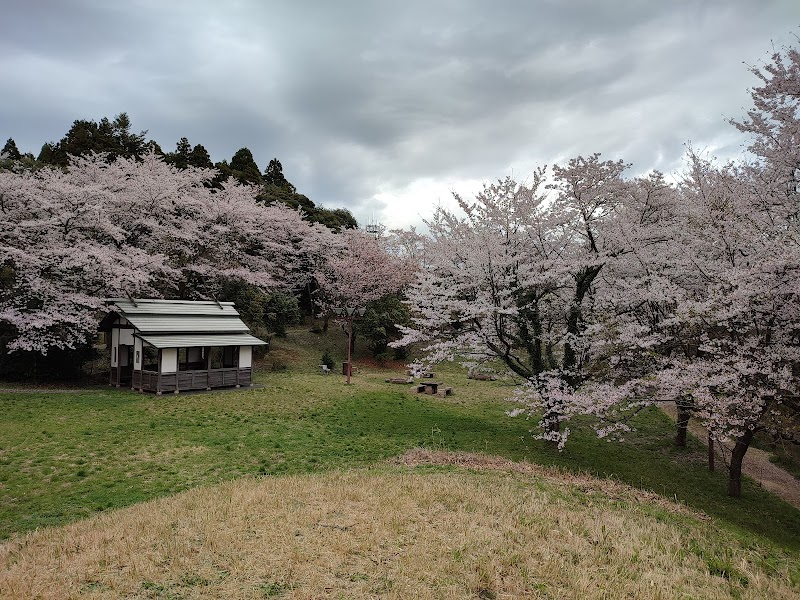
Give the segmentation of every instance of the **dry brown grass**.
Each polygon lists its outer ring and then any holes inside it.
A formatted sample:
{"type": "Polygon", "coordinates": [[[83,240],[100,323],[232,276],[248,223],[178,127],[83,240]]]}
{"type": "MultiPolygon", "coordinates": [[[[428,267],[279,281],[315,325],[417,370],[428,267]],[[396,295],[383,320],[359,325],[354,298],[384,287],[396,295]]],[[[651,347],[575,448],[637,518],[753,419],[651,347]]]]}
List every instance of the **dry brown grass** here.
{"type": "Polygon", "coordinates": [[[784,574],[763,572],[750,552],[718,532],[709,520],[652,495],[616,483],[554,473],[534,466],[472,455],[416,451],[402,458],[403,466],[314,475],[236,481],[130,507],[61,528],[35,532],[0,546],[0,597],[9,599],[54,598],[372,598],[731,598],[797,598],[784,574]],[[731,569],[726,577],[709,573],[708,558],[719,543],[730,544],[725,555],[731,569]],[[456,464],[470,469],[443,470],[413,469],[414,465],[456,464]]]}
{"type": "Polygon", "coordinates": [[[710,520],[708,516],[689,509],[682,505],[674,503],[651,491],[636,489],[612,479],[603,479],[549,467],[523,462],[517,462],[501,457],[462,452],[442,451],[416,448],[389,462],[410,467],[430,465],[453,466],[482,471],[489,470],[498,470],[537,476],[548,481],[549,485],[566,489],[573,488],[586,492],[597,492],[609,500],[633,501],[639,504],[646,504],[650,506],[658,506],[670,513],[690,515],[701,520],[710,520]]]}

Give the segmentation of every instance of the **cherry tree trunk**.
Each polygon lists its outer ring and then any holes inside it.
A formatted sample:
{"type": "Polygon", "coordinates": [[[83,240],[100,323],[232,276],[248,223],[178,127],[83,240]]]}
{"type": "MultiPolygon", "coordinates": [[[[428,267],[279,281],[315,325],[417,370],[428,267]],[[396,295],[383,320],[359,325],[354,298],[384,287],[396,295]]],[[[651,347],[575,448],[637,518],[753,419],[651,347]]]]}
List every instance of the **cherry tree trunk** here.
{"type": "Polygon", "coordinates": [[[743,436],[736,441],[731,457],[728,485],[728,495],[736,498],[741,497],[741,488],[742,466],[744,457],[754,436],[754,431],[748,430],[743,436]]]}
{"type": "MultiPolygon", "coordinates": [[[[600,271],[603,265],[582,268],[575,276],[576,286],[573,301],[567,312],[567,335],[574,339],[579,338],[582,332],[582,303],[584,298],[589,291],[593,281],[600,271]]],[[[577,388],[580,383],[580,378],[578,371],[580,366],[578,356],[572,342],[564,342],[562,363],[563,379],[573,389],[577,388]]],[[[563,411],[562,403],[549,400],[545,405],[545,427],[548,432],[559,432],[561,416],[563,411]]]]}
{"type": "MultiPolygon", "coordinates": [[[[565,374],[565,380],[572,386],[576,386],[576,379],[573,372],[577,365],[577,356],[572,344],[573,343],[565,342],[563,350],[563,354],[562,367],[565,374]]],[[[569,308],[567,319],[567,334],[578,337],[579,331],[580,306],[577,299],[574,304],[569,308]]]]}
{"type": "MultiPolygon", "coordinates": [[[[573,301],[567,312],[567,333],[569,338],[578,339],[582,332],[582,301],[590,290],[593,282],[603,266],[601,265],[584,268],[575,275],[576,287],[573,301]]],[[[562,366],[564,373],[564,380],[575,389],[578,385],[580,378],[576,371],[579,367],[578,356],[572,342],[567,340],[564,345],[562,366]]]]}
{"type": "Polygon", "coordinates": [[[708,467],[711,472],[715,471],[715,442],[713,437],[709,431],[708,438],[708,467]]]}
{"type": "Polygon", "coordinates": [[[548,419],[546,425],[546,430],[551,433],[556,433],[560,432],[560,422],[559,415],[555,414],[552,418],[548,419]]]}
{"type": "Polygon", "coordinates": [[[559,433],[560,429],[561,415],[563,411],[563,407],[561,403],[550,398],[546,398],[544,405],[544,412],[543,416],[544,428],[547,432],[554,433],[559,433]]]}
{"type": "Polygon", "coordinates": [[[676,400],[677,417],[676,422],[676,433],[674,441],[674,445],[678,447],[686,447],[687,441],[688,424],[691,417],[693,405],[691,398],[681,397],[676,400]]]}
{"type": "Polygon", "coordinates": [[[520,337],[525,345],[529,358],[530,368],[531,372],[537,374],[542,373],[545,369],[543,350],[543,328],[538,306],[535,302],[530,310],[519,304],[528,299],[523,295],[518,301],[518,307],[520,311],[517,323],[520,333],[520,337]]]}

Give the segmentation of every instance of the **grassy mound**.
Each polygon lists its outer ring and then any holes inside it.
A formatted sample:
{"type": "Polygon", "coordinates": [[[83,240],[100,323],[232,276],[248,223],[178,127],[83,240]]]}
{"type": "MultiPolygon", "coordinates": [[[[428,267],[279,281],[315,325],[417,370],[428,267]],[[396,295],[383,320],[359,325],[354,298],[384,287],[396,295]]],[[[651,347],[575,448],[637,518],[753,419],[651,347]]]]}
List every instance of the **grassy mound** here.
{"type": "Polygon", "coordinates": [[[4,598],[251,598],[386,597],[494,598],[511,597],[550,598],[796,598],[798,592],[789,563],[743,545],[730,534],[716,528],[708,518],[650,494],[614,482],[564,474],[531,465],[458,454],[417,451],[407,455],[404,464],[274,478],[236,480],[102,514],[68,526],[37,531],[0,546],[0,595],[4,598]],[[436,466],[450,462],[471,467],[436,466]]]}

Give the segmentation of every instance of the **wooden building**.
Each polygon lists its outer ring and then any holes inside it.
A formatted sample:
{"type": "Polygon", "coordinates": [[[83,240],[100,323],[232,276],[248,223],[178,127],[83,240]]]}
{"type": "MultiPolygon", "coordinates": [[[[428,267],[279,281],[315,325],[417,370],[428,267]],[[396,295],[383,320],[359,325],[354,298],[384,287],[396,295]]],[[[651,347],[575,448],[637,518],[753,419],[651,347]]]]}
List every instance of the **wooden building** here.
{"type": "Polygon", "coordinates": [[[110,313],[101,321],[100,329],[105,332],[111,351],[111,370],[110,383],[116,387],[129,386],[140,391],[151,391],[159,395],[165,392],[247,386],[252,385],[252,347],[267,343],[249,334],[250,330],[241,319],[232,302],[137,299],[108,299],[110,313]]]}

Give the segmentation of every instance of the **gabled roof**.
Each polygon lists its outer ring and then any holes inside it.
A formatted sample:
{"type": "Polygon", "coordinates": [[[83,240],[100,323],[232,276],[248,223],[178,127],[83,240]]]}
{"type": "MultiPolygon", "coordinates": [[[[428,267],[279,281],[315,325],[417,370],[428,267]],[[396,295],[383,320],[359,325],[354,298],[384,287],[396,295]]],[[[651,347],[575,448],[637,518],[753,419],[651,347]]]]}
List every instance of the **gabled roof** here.
{"type": "Polygon", "coordinates": [[[209,300],[192,301],[188,300],[137,299],[127,298],[112,298],[106,300],[106,304],[111,304],[129,315],[139,314],[144,315],[210,315],[239,316],[232,302],[220,302],[209,300]]]}
{"type": "Polygon", "coordinates": [[[241,319],[232,302],[114,298],[106,300],[111,311],[100,324],[100,329],[109,330],[117,315],[125,318],[136,330],[135,335],[158,347],[179,347],[199,345],[249,345],[264,344],[262,340],[249,335],[250,330],[241,319]],[[234,343],[237,339],[241,343],[234,343]]]}

